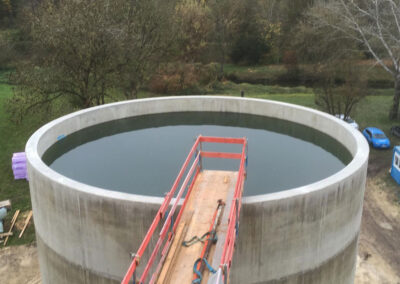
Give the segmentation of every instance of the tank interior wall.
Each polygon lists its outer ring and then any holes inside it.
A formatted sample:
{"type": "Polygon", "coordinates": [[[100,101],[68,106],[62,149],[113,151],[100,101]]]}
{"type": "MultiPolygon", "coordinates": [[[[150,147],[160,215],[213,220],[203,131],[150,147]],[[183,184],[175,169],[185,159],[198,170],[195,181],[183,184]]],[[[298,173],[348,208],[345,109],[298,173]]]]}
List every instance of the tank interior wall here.
{"type": "Polygon", "coordinates": [[[326,179],[310,185],[284,192],[244,198],[239,237],[231,274],[231,283],[353,283],[358,235],[360,227],[368,154],[368,146],[359,133],[328,115],[302,107],[262,100],[202,96],[198,97],[178,97],[130,101],[89,109],[63,117],[44,126],[31,137],[26,147],[32,204],[38,243],[40,264],[43,283],[118,283],[122,278],[130,261],[129,253],[136,251],[163,199],[109,191],[76,182],[60,175],[47,167],[39,158],[56,141],[59,135],[66,135],[89,126],[115,119],[146,114],[185,111],[223,111],[247,113],[279,118],[307,125],[334,137],[349,149],[355,158],[345,169],[326,179]]]}

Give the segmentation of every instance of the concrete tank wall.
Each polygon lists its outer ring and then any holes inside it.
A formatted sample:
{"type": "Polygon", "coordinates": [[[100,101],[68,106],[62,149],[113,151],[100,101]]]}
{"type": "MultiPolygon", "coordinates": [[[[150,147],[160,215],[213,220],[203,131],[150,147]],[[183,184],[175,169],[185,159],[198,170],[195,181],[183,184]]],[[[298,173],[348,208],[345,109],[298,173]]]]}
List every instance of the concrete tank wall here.
{"type": "Polygon", "coordinates": [[[345,123],[326,114],[308,108],[264,100],[209,96],[174,97],[129,101],[102,106],[81,111],[62,117],[40,128],[29,140],[26,147],[32,204],[36,230],[42,279],[43,283],[118,283],[122,278],[130,262],[129,253],[137,250],[162,200],[163,199],[110,191],[80,183],[58,174],[43,163],[40,156],[57,140],[58,135],[67,135],[83,128],[111,120],[146,114],[185,111],[209,111],[236,112],[263,115],[300,123],[317,129],[335,138],[345,146],[353,156],[351,163],[338,173],[316,183],[281,192],[244,198],[239,237],[231,273],[231,283],[353,283],[367,168],[369,148],[362,135],[345,123]]]}

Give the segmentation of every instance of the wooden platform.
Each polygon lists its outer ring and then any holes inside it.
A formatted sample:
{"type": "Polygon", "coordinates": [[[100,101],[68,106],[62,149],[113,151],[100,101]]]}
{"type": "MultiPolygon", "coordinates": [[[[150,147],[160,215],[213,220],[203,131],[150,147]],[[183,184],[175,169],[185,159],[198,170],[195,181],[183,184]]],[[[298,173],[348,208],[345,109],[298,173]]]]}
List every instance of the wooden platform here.
{"type": "MultiPolygon", "coordinates": [[[[212,246],[208,259],[209,263],[213,263],[214,268],[218,268],[218,260],[213,261],[213,257],[221,255],[227,226],[228,216],[237,178],[237,172],[221,171],[203,171],[198,176],[195,182],[193,190],[182,216],[180,223],[177,228],[176,235],[159,276],[157,283],[161,284],[174,283],[184,284],[192,282],[193,276],[193,267],[194,263],[200,256],[203,246],[201,241],[189,247],[182,246],[182,241],[191,239],[194,236],[201,236],[208,231],[212,221],[213,215],[218,205],[217,200],[222,199],[226,204],[223,210],[222,215],[221,222],[217,229],[218,243],[212,246]]],[[[203,279],[202,283],[207,283],[208,276],[208,272],[206,269],[203,274],[203,279]]]]}

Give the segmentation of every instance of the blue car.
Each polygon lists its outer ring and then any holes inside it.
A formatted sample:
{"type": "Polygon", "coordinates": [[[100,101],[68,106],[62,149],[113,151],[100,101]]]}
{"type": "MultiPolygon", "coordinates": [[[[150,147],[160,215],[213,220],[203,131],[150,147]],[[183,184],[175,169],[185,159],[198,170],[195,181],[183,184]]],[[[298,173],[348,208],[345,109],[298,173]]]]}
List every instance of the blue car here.
{"type": "Polygon", "coordinates": [[[367,127],[362,132],[365,137],[370,144],[375,148],[389,148],[390,146],[390,141],[386,136],[383,131],[377,128],[373,127],[367,127]]]}

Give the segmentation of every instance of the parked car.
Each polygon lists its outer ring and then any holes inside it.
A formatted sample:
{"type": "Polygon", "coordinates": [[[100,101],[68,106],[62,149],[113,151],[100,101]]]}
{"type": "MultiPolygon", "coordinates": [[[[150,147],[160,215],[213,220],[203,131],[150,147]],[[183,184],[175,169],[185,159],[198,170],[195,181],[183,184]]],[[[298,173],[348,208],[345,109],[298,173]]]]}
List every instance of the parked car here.
{"type": "Polygon", "coordinates": [[[375,127],[367,127],[362,132],[365,137],[370,144],[375,148],[389,148],[390,146],[390,141],[386,136],[383,131],[375,127]]]}
{"type": "Polygon", "coordinates": [[[400,126],[395,126],[391,127],[391,134],[395,136],[400,137],[400,126]]]}
{"type": "Polygon", "coordinates": [[[345,116],[344,114],[337,114],[334,116],[346,122],[356,129],[358,130],[359,129],[359,125],[357,124],[355,120],[354,120],[349,116],[345,119],[344,120],[345,116]]]}

